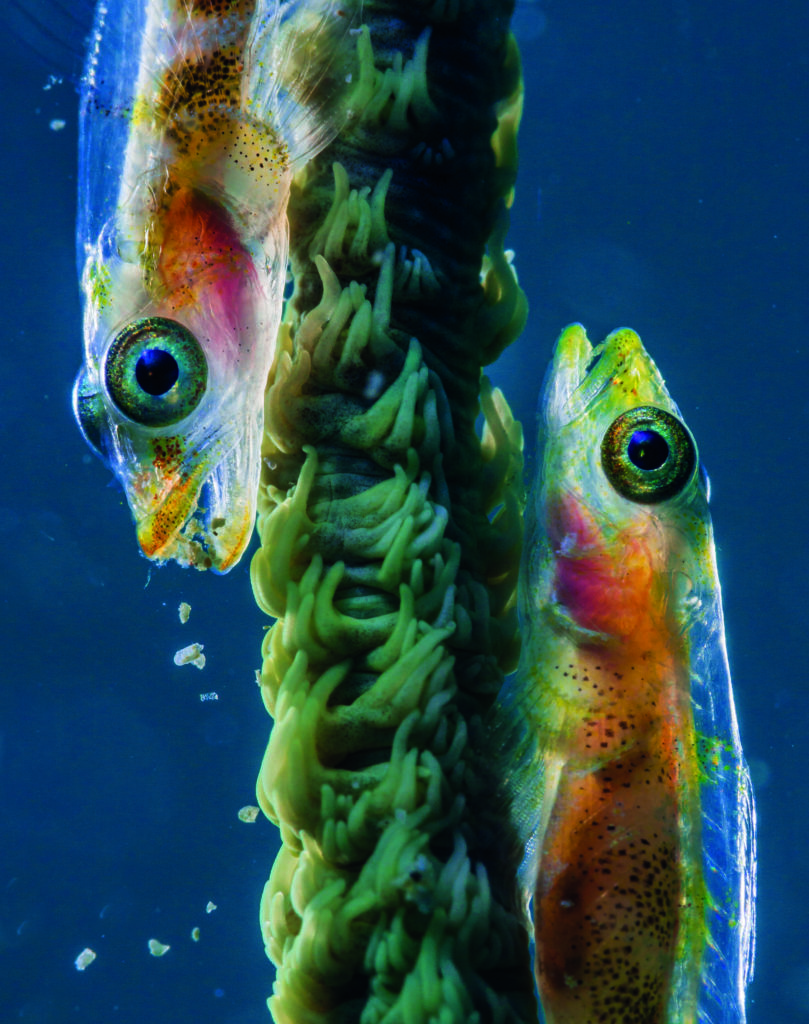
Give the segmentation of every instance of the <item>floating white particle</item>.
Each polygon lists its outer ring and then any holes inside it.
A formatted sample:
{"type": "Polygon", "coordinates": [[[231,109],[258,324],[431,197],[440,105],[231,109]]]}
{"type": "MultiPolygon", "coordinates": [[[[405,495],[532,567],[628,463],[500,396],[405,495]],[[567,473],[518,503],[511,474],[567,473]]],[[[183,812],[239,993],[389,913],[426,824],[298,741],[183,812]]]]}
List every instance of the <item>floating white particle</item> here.
{"type": "Polygon", "coordinates": [[[202,653],[204,645],[199,643],[194,643],[183,648],[175,653],[174,658],[174,663],[179,666],[190,664],[195,665],[198,669],[202,669],[205,664],[205,657],[202,653]]]}
{"type": "Polygon", "coordinates": [[[60,131],[64,129],[66,125],[66,121],[62,119],[55,118],[49,122],[49,126],[52,131],[56,132],[60,131]]]}
{"type": "Polygon", "coordinates": [[[76,969],[80,971],[84,971],[88,965],[96,959],[97,954],[91,949],[87,947],[78,955],[74,962],[76,969]]]}
{"type": "Polygon", "coordinates": [[[178,609],[179,619],[182,624],[187,623],[191,612],[191,607],[189,603],[185,602],[180,602],[178,609]]]}
{"type": "Polygon", "coordinates": [[[247,805],[238,810],[238,817],[240,821],[247,823],[254,823],[257,819],[260,812],[260,808],[252,805],[247,805]]]}
{"type": "Polygon", "coordinates": [[[363,390],[363,397],[370,401],[378,398],[382,392],[385,382],[384,374],[377,370],[372,370],[368,375],[365,386],[363,390]]]}
{"type": "Polygon", "coordinates": [[[217,905],[211,901],[209,901],[206,906],[206,913],[209,914],[213,912],[213,911],[217,909],[217,905]]]}
{"type": "Polygon", "coordinates": [[[218,695],[214,690],[209,692],[200,694],[200,702],[214,701],[218,701],[218,695]]]}
{"type": "Polygon", "coordinates": [[[161,957],[169,951],[170,945],[163,943],[156,939],[153,938],[148,940],[148,947],[151,955],[157,957],[161,957]]]}

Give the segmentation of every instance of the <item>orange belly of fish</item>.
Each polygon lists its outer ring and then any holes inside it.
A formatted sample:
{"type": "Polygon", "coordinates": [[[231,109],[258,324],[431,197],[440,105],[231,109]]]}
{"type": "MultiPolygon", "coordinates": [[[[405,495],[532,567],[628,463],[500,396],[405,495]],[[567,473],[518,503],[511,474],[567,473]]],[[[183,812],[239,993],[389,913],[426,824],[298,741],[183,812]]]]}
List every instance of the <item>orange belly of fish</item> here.
{"type": "Polygon", "coordinates": [[[537,977],[547,1024],[663,1024],[676,956],[682,898],[681,857],[673,765],[661,755],[659,737],[636,744],[628,752],[588,771],[570,770],[563,772],[541,852],[537,887],[534,896],[537,977]]]}

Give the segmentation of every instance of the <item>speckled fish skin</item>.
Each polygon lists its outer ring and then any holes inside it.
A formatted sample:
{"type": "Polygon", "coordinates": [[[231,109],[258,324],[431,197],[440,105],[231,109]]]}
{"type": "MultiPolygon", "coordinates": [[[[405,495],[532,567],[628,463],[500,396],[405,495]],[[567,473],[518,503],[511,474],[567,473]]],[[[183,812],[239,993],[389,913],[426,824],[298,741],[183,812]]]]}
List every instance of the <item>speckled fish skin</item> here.
{"type": "Polygon", "coordinates": [[[529,738],[512,782],[512,796],[529,844],[523,879],[531,909],[540,997],[547,1024],[652,1024],[744,1020],[744,990],[751,964],[754,884],[754,818],[748,776],[741,752],[727,667],[706,480],[695,459],[678,492],[662,501],[631,500],[617,491],[604,472],[602,445],[612,423],[631,410],[648,407],[682,420],[657,370],[634,331],[619,329],[594,349],[579,324],[563,331],[545,384],[540,431],[541,483],[533,502],[521,601],[526,640],[512,707],[528,725],[529,738]]]}
{"type": "MultiPolygon", "coordinates": [[[[225,572],[239,560],[252,533],[259,470],[263,396],[281,314],[288,248],[286,210],[294,163],[326,143],[329,133],[293,99],[295,83],[283,78],[306,76],[306,67],[296,60],[292,35],[284,35],[284,17],[296,5],[258,0],[138,0],[99,6],[85,74],[82,119],[79,245],[85,306],[85,362],[74,393],[74,406],[83,432],[121,481],[134,517],[141,550],[151,559],[225,572]],[[110,362],[120,356],[113,342],[132,324],[151,325],[150,349],[171,349],[177,335],[202,352],[189,370],[181,362],[175,384],[159,376],[147,401],[169,407],[164,421],[157,412],[147,424],[118,392],[121,375],[110,362]],[[197,392],[193,402],[182,397],[188,389],[197,392]]],[[[327,6],[313,4],[315,18],[329,19],[327,6]]],[[[129,376],[144,369],[133,355],[129,376]]],[[[136,336],[132,342],[145,350],[147,342],[136,336]]]]}

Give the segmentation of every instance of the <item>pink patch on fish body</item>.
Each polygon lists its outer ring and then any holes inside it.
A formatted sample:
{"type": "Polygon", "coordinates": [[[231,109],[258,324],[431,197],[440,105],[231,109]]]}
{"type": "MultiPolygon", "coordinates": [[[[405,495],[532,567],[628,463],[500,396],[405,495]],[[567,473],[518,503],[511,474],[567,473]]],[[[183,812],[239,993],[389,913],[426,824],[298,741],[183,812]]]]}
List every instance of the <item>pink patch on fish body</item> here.
{"type": "Polygon", "coordinates": [[[585,629],[625,638],[635,629],[650,601],[652,580],[651,554],[641,532],[634,534],[629,530],[618,531],[608,547],[602,532],[584,504],[569,492],[560,495],[549,504],[547,517],[549,537],[556,551],[555,568],[555,588],[557,600],[577,623],[585,629]],[[610,554],[610,548],[621,555],[619,559],[610,554]]]}
{"type": "Polygon", "coordinates": [[[251,255],[245,249],[227,211],[219,204],[190,188],[180,188],[172,198],[163,221],[163,234],[157,268],[162,286],[168,293],[168,306],[175,312],[189,306],[205,313],[228,333],[242,330],[245,319],[245,304],[252,309],[258,283],[251,255]]]}

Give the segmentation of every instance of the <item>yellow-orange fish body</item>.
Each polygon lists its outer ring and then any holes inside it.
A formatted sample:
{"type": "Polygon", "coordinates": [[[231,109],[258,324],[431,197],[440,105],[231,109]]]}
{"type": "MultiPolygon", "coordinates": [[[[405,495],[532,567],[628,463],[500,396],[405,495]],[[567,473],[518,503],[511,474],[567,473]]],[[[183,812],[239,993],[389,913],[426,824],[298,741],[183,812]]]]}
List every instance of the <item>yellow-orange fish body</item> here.
{"type": "Polygon", "coordinates": [[[323,66],[339,56],[334,41],[346,35],[340,14],[327,4],[310,3],[306,25],[295,21],[304,5],[273,0],[138,0],[99,6],[86,69],[82,102],[79,243],[84,299],[85,361],[74,392],[75,414],[86,437],[110,465],[126,491],[142,552],[151,559],[226,571],[240,558],[252,531],[260,460],[263,395],[282,309],[287,259],[286,207],[294,167],[323,146],[335,129],[323,107],[329,89],[321,88],[321,107],[304,103],[310,69],[299,51],[302,34],[323,44],[323,66]]]}
{"type": "Polygon", "coordinates": [[[578,324],[562,333],[545,387],[541,425],[542,479],[535,495],[522,604],[526,641],[516,687],[503,706],[526,723],[511,784],[512,798],[528,844],[523,881],[532,919],[539,992],[547,1024],[684,1024],[701,1020],[742,1022],[752,940],[754,850],[752,801],[733,711],[705,478],[692,437],[635,332],[621,329],[594,349],[578,324]]]}

